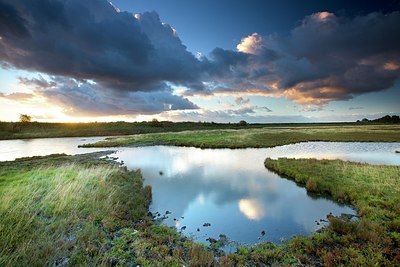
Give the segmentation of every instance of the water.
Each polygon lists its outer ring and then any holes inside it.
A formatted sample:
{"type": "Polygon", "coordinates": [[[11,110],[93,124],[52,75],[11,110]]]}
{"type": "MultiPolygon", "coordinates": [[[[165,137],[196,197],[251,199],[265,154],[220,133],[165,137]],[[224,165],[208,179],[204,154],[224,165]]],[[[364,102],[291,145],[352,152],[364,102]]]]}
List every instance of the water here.
{"type": "Polygon", "coordinates": [[[400,151],[400,143],[365,142],[306,142],[266,149],[266,156],[273,158],[283,157],[300,158],[334,159],[348,160],[365,163],[375,164],[396,165],[400,165],[400,154],[396,154],[395,151],[400,151]]]}
{"type": "Polygon", "coordinates": [[[6,140],[0,140],[0,161],[11,161],[21,157],[42,156],[53,154],[63,153],[71,155],[74,154],[80,154],[108,150],[107,148],[78,148],[78,146],[83,144],[97,142],[105,139],[105,137],[71,137],[67,138],[48,138],[28,139],[6,140]]]}
{"type": "MultiPolygon", "coordinates": [[[[227,149],[202,149],[183,147],[161,146],[119,148],[115,155],[125,162],[128,169],[141,169],[146,183],[152,186],[153,195],[152,212],[159,212],[163,214],[167,211],[171,212],[164,223],[179,230],[185,225],[184,234],[192,236],[198,241],[205,242],[208,237],[218,238],[219,234],[225,234],[231,239],[243,244],[252,244],[265,240],[278,243],[295,235],[308,235],[321,227],[325,223],[320,219],[326,219],[327,214],[356,213],[350,207],[339,205],[325,198],[309,196],[304,188],[265,169],[263,162],[266,157],[295,157],[340,159],[372,163],[400,165],[400,155],[393,152],[400,149],[400,143],[340,143],[310,142],[272,148],[231,150],[227,149]],[[210,227],[204,227],[204,223],[211,223],[210,227]],[[261,236],[261,231],[265,231],[265,236],[261,236]]],[[[0,141],[0,160],[11,160],[17,157],[58,153],[74,154],[97,151],[106,149],[89,149],[77,148],[77,145],[104,139],[103,138],[64,138],[0,141]]]]}

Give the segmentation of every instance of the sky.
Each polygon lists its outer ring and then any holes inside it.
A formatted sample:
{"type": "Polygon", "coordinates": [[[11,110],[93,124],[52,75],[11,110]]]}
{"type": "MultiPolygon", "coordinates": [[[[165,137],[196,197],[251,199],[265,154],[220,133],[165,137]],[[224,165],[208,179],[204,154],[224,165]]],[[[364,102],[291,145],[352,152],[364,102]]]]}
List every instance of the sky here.
{"type": "Polygon", "coordinates": [[[241,1],[215,0],[113,0],[39,0],[0,0],[0,121],[17,121],[20,114],[30,114],[36,121],[63,122],[109,121],[133,121],[152,120],[235,122],[242,120],[258,123],[279,122],[313,122],[354,121],[365,117],[371,119],[400,113],[400,0],[381,1],[303,0],[292,1],[252,0],[241,1]]]}

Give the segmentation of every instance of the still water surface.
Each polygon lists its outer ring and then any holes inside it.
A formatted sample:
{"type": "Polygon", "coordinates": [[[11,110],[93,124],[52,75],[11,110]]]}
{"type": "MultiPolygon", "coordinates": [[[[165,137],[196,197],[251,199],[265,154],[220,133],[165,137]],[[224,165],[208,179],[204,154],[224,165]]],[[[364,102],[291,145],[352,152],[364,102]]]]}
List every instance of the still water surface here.
{"type": "Polygon", "coordinates": [[[153,187],[153,203],[150,210],[163,214],[167,211],[171,212],[165,222],[168,226],[175,226],[178,230],[186,226],[184,233],[193,236],[200,241],[204,241],[209,237],[217,238],[223,233],[233,240],[252,245],[260,240],[279,242],[296,234],[309,234],[321,227],[324,223],[320,221],[330,212],[337,216],[343,213],[355,214],[351,208],[337,204],[325,198],[316,198],[308,195],[304,188],[298,187],[295,183],[265,169],[263,163],[266,157],[295,157],[332,158],[372,163],[400,165],[400,155],[394,153],[400,144],[394,143],[341,143],[311,142],[273,148],[257,149],[204,149],[160,146],[125,148],[115,154],[130,169],[141,169],[146,183],[153,187]],[[204,223],[210,223],[211,227],[203,227],[204,223]],[[262,230],[266,232],[265,236],[261,237],[262,230]]]}
{"type": "MultiPolygon", "coordinates": [[[[184,234],[193,236],[196,240],[204,242],[209,237],[217,238],[221,234],[225,234],[231,239],[244,244],[253,244],[263,240],[278,242],[299,234],[308,235],[322,226],[327,214],[356,213],[350,207],[339,205],[327,199],[309,196],[304,188],[298,187],[295,183],[265,169],[263,162],[266,157],[295,157],[340,159],[380,164],[400,165],[400,155],[393,152],[400,149],[400,143],[344,143],[310,142],[272,148],[231,150],[227,149],[201,149],[186,147],[159,146],[119,148],[114,155],[124,162],[129,169],[141,169],[146,183],[152,186],[153,195],[152,212],[163,214],[167,211],[171,212],[163,223],[180,229],[185,226],[184,234]],[[210,223],[212,226],[204,227],[204,223],[210,223]],[[261,236],[261,231],[265,231],[265,236],[261,236]]],[[[76,148],[80,144],[102,140],[102,136],[92,138],[61,138],[22,140],[0,141],[0,160],[12,160],[18,157],[58,153],[77,154],[107,149],[90,149],[76,148]]]]}

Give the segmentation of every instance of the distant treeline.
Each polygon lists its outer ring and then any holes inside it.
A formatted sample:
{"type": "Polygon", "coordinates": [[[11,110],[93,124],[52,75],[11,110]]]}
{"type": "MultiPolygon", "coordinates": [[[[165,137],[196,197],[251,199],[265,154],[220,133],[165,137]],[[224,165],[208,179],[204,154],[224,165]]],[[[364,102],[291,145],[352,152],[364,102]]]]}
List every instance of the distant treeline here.
{"type": "Polygon", "coordinates": [[[391,115],[387,115],[385,116],[377,119],[371,120],[365,118],[360,121],[361,120],[357,120],[358,123],[392,123],[400,123],[400,117],[396,115],[390,116],[391,115]]]}
{"type": "Polygon", "coordinates": [[[30,121],[10,122],[4,122],[0,121],[0,139],[20,139],[58,137],[77,137],[100,136],[113,136],[151,133],[170,132],[176,132],[192,130],[236,129],[251,128],[276,127],[289,127],[330,126],[345,126],[356,125],[360,123],[399,123],[399,116],[386,116],[376,120],[369,120],[365,119],[361,121],[353,122],[327,123],[268,123],[270,124],[249,123],[242,121],[235,123],[196,122],[182,122],[160,121],[156,120],[139,122],[126,122],[122,121],[114,122],[67,123],[50,123],[30,121]]]}
{"type": "Polygon", "coordinates": [[[236,129],[244,127],[255,128],[264,127],[260,124],[234,123],[195,122],[177,122],[153,120],[148,122],[126,122],[122,121],[116,122],[101,122],[79,123],[58,123],[28,122],[0,122],[0,139],[40,138],[41,137],[72,137],[124,135],[149,133],[168,132],[174,132],[190,130],[229,129],[236,129]]]}

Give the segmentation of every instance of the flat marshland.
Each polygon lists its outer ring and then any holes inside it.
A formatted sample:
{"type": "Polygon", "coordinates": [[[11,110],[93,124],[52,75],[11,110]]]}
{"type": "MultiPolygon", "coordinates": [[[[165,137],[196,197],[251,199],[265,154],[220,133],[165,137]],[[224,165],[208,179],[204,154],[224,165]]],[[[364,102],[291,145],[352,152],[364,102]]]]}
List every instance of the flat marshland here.
{"type": "Polygon", "coordinates": [[[245,128],[237,129],[201,130],[187,131],[172,133],[168,132],[162,133],[141,134],[109,139],[105,141],[85,145],[82,147],[113,147],[135,145],[165,145],[188,146],[207,148],[247,148],[270,147],[308,141],[325,141],[348,142],[400,142],[400,125],[353,125],[349,126],[327,125],[319,125],[297,126],[291,126],[278,126],[249,129],[245,128]]]}
{"type": "MultiPolygon", "coordinates": [[[[265,167],[306,188],[309,194],[329,197],[336,201],[354,206],[359,214],[357,218],[328,216],[329,225],[308,237],[296,236],[280,245],[265,242],[251,246],[239,246],[235,253],[226,254],[221,248],[226,240],[216,240],[209,246],[196,243],[173,229],[158,224],[149,212],[151,197],[151,187],[143,185],[143,179],[139,171],[131,171],[99,157],[106,152],[72,156],[58,155],[18,159],[14,161],[0,162],[0,266],[137,266],[283,266],[400,266],[400,166],[373,165],[332,160],[298,159],[265,159],[265,167]]],[[[184,131],[177,133],[156,133],[136,135],[104,141],[90,146],[116,146],[162,144],[218,148],[268,147],[304,141],[365,141],[400,142],[400,125],[367,125],[353,126],[311,125],[301,127],[288,126],[253,128],[184,131]]]]}

